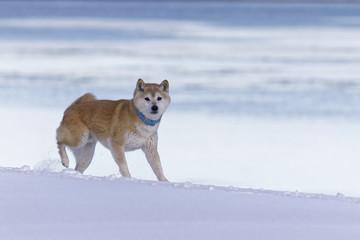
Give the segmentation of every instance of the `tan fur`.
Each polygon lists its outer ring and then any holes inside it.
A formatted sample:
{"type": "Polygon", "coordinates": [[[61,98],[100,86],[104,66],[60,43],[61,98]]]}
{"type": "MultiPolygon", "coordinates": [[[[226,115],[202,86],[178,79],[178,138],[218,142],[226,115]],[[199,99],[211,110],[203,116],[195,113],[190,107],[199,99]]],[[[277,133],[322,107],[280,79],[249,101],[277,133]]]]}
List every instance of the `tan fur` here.
{"type": "Polygon", "coordinates": [[[90,164],[92,159],[97,141],[101,142],[104,146],[110,150],[114,158],[120,169],[120,173],[125,177],[131,177],[125,157],[125,152],[139,149],[143,150],[149,163],[159,181],[167,181],[163,173],[157,148],[158,137],[157,134],[159,123],[153,126],[149,126],[143,123],[137,114],[135,109],[138,109],[147,119],[156,120],[160,118],[167,108],[170,103],[169,88],[169,84],[166,79],[160,84],[147,84],[141,79],[139,79],[135,88],[133,99],[113,101],[107,100],[96,100],[95,96],[89,93],[85,94],[74,102],[65,110],[63,118],[57,132],[56,138],[62,163],[65,167],[69,167],[69,160],[66,151],[66,147],[70,148],[73,152],[76,160],[76,165],[75,170],[83,173],[90,164]],[[154,111],[153,105],[158,107],[158,111],[154,111]]]}

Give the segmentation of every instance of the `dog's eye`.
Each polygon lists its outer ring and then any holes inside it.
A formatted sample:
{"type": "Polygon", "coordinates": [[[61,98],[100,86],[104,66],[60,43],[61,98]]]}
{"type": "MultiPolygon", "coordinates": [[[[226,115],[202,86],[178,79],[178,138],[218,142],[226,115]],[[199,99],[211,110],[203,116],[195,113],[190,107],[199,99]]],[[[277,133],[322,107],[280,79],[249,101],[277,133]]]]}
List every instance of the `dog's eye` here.
{"type": "Polygon", "coordinates": [[[158,97],[157,100],[160,101],[162,100],[162,97],[158,97]]]}
{"type": "Polygon", "coordinates": [[[145,99],[146,101],[150,101],[150,100],[147,96],[145,99]]]}

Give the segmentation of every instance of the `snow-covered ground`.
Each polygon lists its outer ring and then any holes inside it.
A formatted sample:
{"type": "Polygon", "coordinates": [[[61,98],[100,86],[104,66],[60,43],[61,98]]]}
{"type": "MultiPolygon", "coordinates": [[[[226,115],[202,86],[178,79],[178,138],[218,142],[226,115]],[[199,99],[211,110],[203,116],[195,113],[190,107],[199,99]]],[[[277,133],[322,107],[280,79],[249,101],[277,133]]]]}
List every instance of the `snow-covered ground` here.
{"type": "Polygon", "coordinates": [[[94,177],[84,176],[72,170],[65,170],[59,173],[36,171],[30,171],[28,167],[17,169],[0,168],[0,185],[1,189],[0,202],[0,225],[1,239],[142,239],[290,239],[308,240],[329,239],[339,239],[354,240],[360,237],[360,217],[359,199],[346,198],[340,195],[334,197],[319,195],[231,188],[223,188],[185,183],[164,183],[112,177],[94,177]]]}
{"type": "Polygon", "coordinates": [[[68,1],[0,1],[0,146],[0,187],[0,231],[6,239],[39,239],[43,238],[92,239],[121,237],[137,239],[201,239],[238,238],[251,239],[359,239],[359,198],[360,120],[360,5],[339,3],[296,3],[178,2],[68,1]],[[55,132],[65,108],[78,96],[90,91],[100,98],[112,99],[131,98],[138,77],[151,82],[169,79],[172,103],[161,123],[159,150],[166,176],[172,183],[150,182],[155,179],[141,151],[126,154],[133,178],[148,180],[122,179],[108,150],[98,145],[94,159],[83,177],[61,166],[55,144],[55,132]],[[213,185],[234,187],[221,188],[213,185]]]}
{"type": "MultiPolygon", "coordinates": [[[[159,131],[159,149],[165,173],[168,179],[175,182],[188,182],[228,186],[259,188],[278,190],[333,194],[341,193],[347,196],[360,196],[357,186],[359,182],[358,169],[358,158],[360,151],[358,144],[360,140],[360,125],[354,121],[345,122],[340,120],[308,119],[267,119],[265,123],[264,119],[229,116],[214,116],[205,114],[187,113],[181,116],[174,111],[170,111],[163,118],[159,131]]],[[[62,116],[62,109],[35,109],[17,108],[12,110],[6,109],[0,110],[2,124],[1,129],[2,134],[9,137],[0,138],[0,144],[4,147],[1,152],[1,165],[5,167],[19,167],[26,165],[38,170],[61,171],[63,168],[60,162],[55,142],[55,131],[62,116]]],[[[118,168],[109,151],[102,146],[98,145],[93,162],[85,173],[89,175],[106,176],[118,173],[118,168]]],[[[156,179],[142,152],[138,151],[126,153],[130,170],[134,178],[152,180],[156,179]]],[[[74,168],[76,162],[72,159],[70,167],[74,168]]]]}

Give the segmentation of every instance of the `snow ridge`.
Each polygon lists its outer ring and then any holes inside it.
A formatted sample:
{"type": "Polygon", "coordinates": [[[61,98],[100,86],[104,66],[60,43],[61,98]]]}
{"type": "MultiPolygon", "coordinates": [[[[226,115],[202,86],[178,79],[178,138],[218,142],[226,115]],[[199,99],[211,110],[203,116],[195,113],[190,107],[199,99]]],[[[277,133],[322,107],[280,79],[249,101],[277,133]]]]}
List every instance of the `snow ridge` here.
{"type": "Polygon", "coordinates": [[[134,178],[130,178],[120,177],[114,174],[109,176],[102,177],[98,176],[84,175],[74,170],[69,168],[63,170],[59,172],[55,172],[40,170],[32,170],[29,166],[25,165],[19,168],[7,167],[0,167],[0,172],[6,172],[23,173],[28,175],[45,176],[65,178],[73,178],[85,180],[96,181],[101,181],[105,182],[109,181],[114,182],[129,182],[136,183],[149,186],[161,186],[171,188],[180,188],[198,190],[220,191],[225,192],[230,192],[246,194],[256,194],[261,195],[265,194],[269,195],[289,197],[295,198],[316,199],[321,199],[336,200],[347,201],[351,202],[360,203],[360,198],[346,196],[342,193],[338,193],[335,195],[306,193],[295,191],[296,192],[286,191],[279,191],[263,189],[242,188],[231,186],[226,187],[220,186],[210,185],[194,184],[190,182],[163,182],[147,180],[143,180],[134,178]]]}

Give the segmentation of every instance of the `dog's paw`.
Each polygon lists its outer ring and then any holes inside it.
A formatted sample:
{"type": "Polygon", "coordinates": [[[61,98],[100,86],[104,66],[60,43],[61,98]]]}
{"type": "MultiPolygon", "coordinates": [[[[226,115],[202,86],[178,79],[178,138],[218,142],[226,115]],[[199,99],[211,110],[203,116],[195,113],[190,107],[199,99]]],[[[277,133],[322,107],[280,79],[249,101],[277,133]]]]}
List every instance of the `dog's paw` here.
{"type": "Polygon", "coordinates": [[[62,165],[66,168],[70,167],[69,166],[69,162],[67,161],[62,161],[62,165]]]}
{"type": "Polygon", "coordinates": [[[160,179],[159,177],[159,181],[168,182],[170,181],[165,177],[161,177],[160,179]]]}

